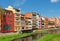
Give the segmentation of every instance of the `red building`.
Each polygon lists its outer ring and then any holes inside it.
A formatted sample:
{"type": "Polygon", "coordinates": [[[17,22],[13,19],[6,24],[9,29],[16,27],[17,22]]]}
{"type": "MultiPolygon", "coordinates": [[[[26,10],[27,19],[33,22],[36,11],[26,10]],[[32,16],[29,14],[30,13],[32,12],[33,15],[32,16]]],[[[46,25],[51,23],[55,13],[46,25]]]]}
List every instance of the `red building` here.
{"type": "Polygon", "coordinates": [[[14,15],[12,11],[9,11],[5,10],[5,14],[2,15],[2,20],[1,18],[2,22],[2,25],[1,32],[13,32],[14,30],[14,15]]]}

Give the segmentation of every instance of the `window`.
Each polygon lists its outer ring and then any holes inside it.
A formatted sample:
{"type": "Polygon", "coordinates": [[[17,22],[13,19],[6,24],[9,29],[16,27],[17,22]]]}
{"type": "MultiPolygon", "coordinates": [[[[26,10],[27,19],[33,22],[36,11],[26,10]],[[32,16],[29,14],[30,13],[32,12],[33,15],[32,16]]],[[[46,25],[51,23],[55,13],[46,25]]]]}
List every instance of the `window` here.
{"type": "Polygon", "coordinates": [[[31,28],[33,27],[28,27],[31,28]]]}
{"type": "Polygon", "coordinates": [[[6,14],[10,14],[10,12],[6,12],[6,14]]]}
{"type": "Polygon", "coordinates": [[[8,22],[13,22],[10,20],[8,20],[8,22]]]}
{"type": "Polygon", "coordinates": [[[16,20],[19,20],[19,18],[16,18],[16,20]]]}
{"type": "Polygon", "coordinates": [[[42,26],[42,29],[44,29],[44,26],[42,26]]]}
{"type": "Polygon", "coordinates": [[[4,18],[6,18],[5,14],[3,17],[4,18]]]}
{"type": "Polygon", "coordinates": [[[24,29],[24,27],[21,28],[24,29]]]}
{"type": "Polygon", "coordinates": [[[44,25],[44,20],[42,20],[42,25],[44,25]]]}
{"type": "Polygon", "coordinates": [[[48,21],[50,22],[47,24],[51,25],[55,25],[56,24],[52,21],[48,21]]]}
{"type": "Polygon", "coordinates": [[[8,18],[12,18],[13,17],[9,15],[8,18]]]}
{"type": "Polygon", "coordinates": [[[33,14],[33,16],[36,16],[36,14],[33,14]]]}
{"type": "Polygon", "coordinates": [[[26,19],[33,19],[31,18],[27,18],[26,16],[26,19]]]}
{"type": "Polygon", "coordinates": [[[19,25],[19,22],[16,22],[17,25],[19,25]]]}
{"type": "Polygon", "coordinates": [[[44,23],[41,24],[44,25],[44,23]]]}
{"type": "Polygon", "coordinates": [[[31,22],[32,21],[25,21],[26,23],[26,25],[32,25],[31,22]]]}
{"type": "Polygon", "coordinates": [[[30,22],[29,25],[32,25],[30,22]]]}
{"type": "Polygon", "coordinates": [[[21,20],[24,20],[24,17],[21,17],[21,20]]]}
{"type": "Polygon", "coordinates": [[[2,20],[2,22],[6,22],[6,20],[2,20]]]}
{"type": "Polygon", "coordinates": [[[12,28],[12,26],[10,25],[5,24],[4,27],[5,30],[11,30],[12,28]]]}
{"type": "Polygon", "coordinates": [[[26,21],[26,23],[31,23],[31,21],[26,21]]]}
{"type": "Polygon", "coordinates": [[[16,12],[20,12],[21,11],[16,9],[16,12]]]}
{"type": "Polygon", "coordinates": [[[26,23],[26,25],[33,25],[30,23],[26,23]]]}
{"type": "Polygon", "coordinates": [[[20,14],[16,14],[16,16],[20,16],[20,14]]]}

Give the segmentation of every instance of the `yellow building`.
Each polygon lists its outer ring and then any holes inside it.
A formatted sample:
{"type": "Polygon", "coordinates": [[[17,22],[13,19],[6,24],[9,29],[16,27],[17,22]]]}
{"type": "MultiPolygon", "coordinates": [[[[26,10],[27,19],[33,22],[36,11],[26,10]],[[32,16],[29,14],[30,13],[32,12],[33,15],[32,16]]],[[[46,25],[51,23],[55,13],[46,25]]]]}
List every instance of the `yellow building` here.
{"type": "Polygon", "coordinates": [[[4,9],[13,11],[14,15],[14,31],[17,32],[17,31],[20,32],[21,30],[21,19],[20,21],[21,14],[20,16],[21,12],[21,9],[19,8],[15,8],[11,6],[7,6],[9,7],[4,9]]]}

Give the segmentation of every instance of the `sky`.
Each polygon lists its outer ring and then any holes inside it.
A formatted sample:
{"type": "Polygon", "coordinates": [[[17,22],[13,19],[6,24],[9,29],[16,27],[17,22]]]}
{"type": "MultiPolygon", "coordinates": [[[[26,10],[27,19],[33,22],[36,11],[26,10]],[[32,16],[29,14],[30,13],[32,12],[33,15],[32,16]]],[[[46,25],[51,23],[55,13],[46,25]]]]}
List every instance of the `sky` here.
{"type": "Polygon", "coordinates": [[[60,17],[60,0],[0,0],[0,5],[2,8],[6,8],[10,5],[14,6],[16,8],[21,8],[22,15],[23,14],[24,14],[28,12],[36,12],[40,14],[41,16],[50,17],[60,17]]]}

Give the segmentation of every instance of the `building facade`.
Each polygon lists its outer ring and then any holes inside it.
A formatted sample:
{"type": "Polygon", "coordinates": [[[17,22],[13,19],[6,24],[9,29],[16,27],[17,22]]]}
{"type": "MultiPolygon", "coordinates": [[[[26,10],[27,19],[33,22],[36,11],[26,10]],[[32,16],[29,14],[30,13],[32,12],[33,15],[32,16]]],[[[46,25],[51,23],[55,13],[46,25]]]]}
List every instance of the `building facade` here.
{"type": "Polygon", "coordinates": [[[41,29],[44,29],[45,27],[45,17],[41,17],[42,22],[42,26],[41,29]]]}
{"type": "Polygon", "coordinates": [[[9,7],[5,9],[7,10],[11,10],[14,14],[14,31],[16,32],[20,32],[21,30],[21,9],[19,8],[15,8],[11,6],[7,6],[9,7]]]}
{"type": "Polygon", "coordinates": [[[60,27],[60,18],[57,18],[57,27],[60,27]]]}
{"type": "Polygon", "coordinates": [[[25,15],[21,14],[21,30],[25,30],[25,15]]]}
{"type": "Polygon", "coordinates": [[[48,28],[48,18],[44,17],[43,16],[41,17],[41,22],[40,23],[42,23],[40,24],[42,26],[40,27],[41,29],[47,29],[48,28]],[[42,24],[42,25],[41,24],[42,24]]]}
{"type": "Polygon", "coordinates": [[[45,29],[48,29],[48,18],[45,18],[45,29]]]}
{"type": "Polygon", "coordinates": [[[2,15],[1,22],[1,27],[2,25],[1,29],[1,32],[14,32],[14,15],[12,11],[9,11],[5,10],[5,14],[2,15]]]}
{"type": "Polygon", "coordinates": [[[25,25],[26,29],[32,29],[33,30],[41,28],[40,27],[40,15],[38,13],[34,12],[29,12],[25,14],[25,15],[26,27],[25,25]]]}
{"type": "Polygon", "coordinates": [[[48,26],[50,26],[47,28],[55,28],[57,24],[57,20],[54,16],[53,18],[49,18],[48,26]]]}
{"type": "Polygon", "coordinates": [[[29,11],[29,13],[26,13],[25,16],[25,24],[26,22],[25,26],[25,30],[32,30],[32,15],[29,11]]]}

